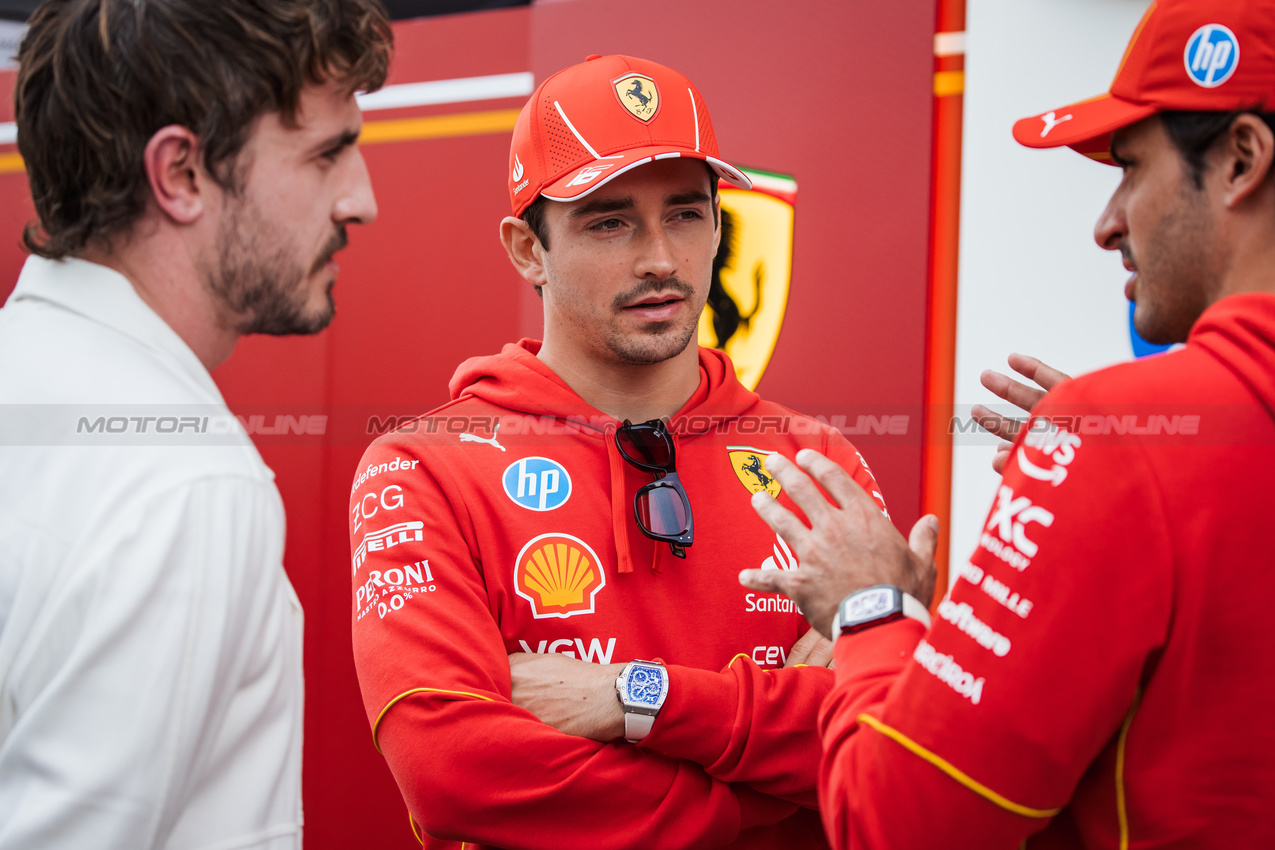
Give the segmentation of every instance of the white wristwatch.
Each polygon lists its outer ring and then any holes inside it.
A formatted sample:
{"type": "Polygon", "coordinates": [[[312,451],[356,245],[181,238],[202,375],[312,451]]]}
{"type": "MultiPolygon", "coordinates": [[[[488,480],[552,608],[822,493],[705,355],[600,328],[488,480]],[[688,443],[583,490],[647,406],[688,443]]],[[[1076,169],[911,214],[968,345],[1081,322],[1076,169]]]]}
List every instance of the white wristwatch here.
{"type": "Polygon", "coordinates": [[[929,629],[931,618],[927,609],[919,600],[891,585],[876,585],[856,591],[845,597],[839,605],[830,630],[830,637],[834,642],[842,635],[855,633],[874,626],[891,622],[906,617],[918,620],[929,629]]]}
{"type": "Polygon", "coordinates": [[[623,707],[625,724],[625,739],[631,743],[637,743],[649,734],[669,692],[669,677],[664,665],[658,662],[635,660],[627,664],[616,681],[617,697],[623,707]]]}

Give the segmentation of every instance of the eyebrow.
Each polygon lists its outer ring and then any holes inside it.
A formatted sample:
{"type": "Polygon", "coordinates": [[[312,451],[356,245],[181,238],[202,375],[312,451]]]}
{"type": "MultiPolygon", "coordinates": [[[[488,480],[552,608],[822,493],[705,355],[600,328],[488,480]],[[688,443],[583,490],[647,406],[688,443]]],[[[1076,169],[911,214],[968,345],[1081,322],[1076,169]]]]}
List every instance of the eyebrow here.
{"type": "Polygon", "coordinates": [[[597,199],[575,209],[571,213],[572,218],[580,218],[602,213],[612,212],[634,208],[634,198],[625,196],[607,199],[597,199]]]}
{"type": "MultiPolygon", "coordinates": [[[[632,197],[625,196],[615,198],[594,200],[577,208],[571,212],[572,218],[582,218],[597,214],[632,209],[635,203],[632,197]]],[[[665,200],[665,206],[676,206],[708,203],[712,200],[707,193],[697,190],[667,196],[665,200]]]]}
{"type": "Polygon", "coordinates": [[[665,201],[665,206],[675,206],[708,203],[712,200],[707,193],[697,190],[668,196],[665,201]]]}
{"type": "Polygon", "coordinates": [[[325,139],[315,146],[315,151],[321,153],[347,148],[357,143],[362,129],[347,128],[341,132],[325,139]]]}

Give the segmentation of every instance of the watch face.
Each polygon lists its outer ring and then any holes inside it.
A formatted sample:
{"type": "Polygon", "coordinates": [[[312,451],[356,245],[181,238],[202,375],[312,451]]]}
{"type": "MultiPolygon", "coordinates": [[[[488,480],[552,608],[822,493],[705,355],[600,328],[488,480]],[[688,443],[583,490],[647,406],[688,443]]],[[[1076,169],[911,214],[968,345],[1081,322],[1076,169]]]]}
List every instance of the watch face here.
{"type": "Polygon", "coordinates": [[[843,626],[874,620],[892,612],[896,608],[895,592],[891,587],[869,589],[861,592],[848,599],[842,617],[843,626]]]}
{"type": "Polygon", "coordinates": [[[630,669],[627,681],[628,702],[655,707],[659,705],[664,689],[664,670],[657,667],[635,666],[630,669]]]}

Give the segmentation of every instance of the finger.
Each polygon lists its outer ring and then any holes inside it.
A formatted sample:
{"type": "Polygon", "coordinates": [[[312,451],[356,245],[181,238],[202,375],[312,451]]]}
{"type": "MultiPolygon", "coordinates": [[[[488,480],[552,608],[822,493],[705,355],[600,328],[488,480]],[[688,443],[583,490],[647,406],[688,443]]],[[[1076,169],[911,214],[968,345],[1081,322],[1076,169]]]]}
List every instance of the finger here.
{"type": "Polygon", "coordinates": [[[793,513],[779,503],[765,491],[759,491],[752,496],[751,505],[764,522],[795,550],[810,531],[793,513]]]}
{"type": "Polygon", "coordinates": [[[796,456],[797,464],[812,476],[834,500],[839,507],[843,509],[856,505],[866,508],[870,507],[874,512],[879,512],[879,508],[862,486],[858,484],[844,468],[821,453],[810,449],[801,449],[796,456]]]}
{"type": "Polygon", "coordinates": [[[1013,352],[1008,359],[1009,364],[1015,371],[1036,383],[1047,391],[1063,381],[1071,379],[1069,375],[1051,367],[1036,358],[1013,352]]]}
{"type": "Polygon", "coordinates": [[[509,661],[511,668],[520,664],[533,660],[537,657],[535,654],[523,653],[513,653],[509,655],[509,661]]]}
{"type": "Polygon", "coordinates": [[[789,590],[791,589],[790,580],[791,571],[783,570],[772,570],[748,569],[740,572],[739,579],[741,585],[757,591],[790,595],[789,590]]]}
{"type": "Polygon", "coordinates": [[[922,562],[927,564],[934,561],[938,543],[940,526],[938,518],[933,515],[926,515],[919,519],[912,528],[909,535],[908,544],[910,549],[922,562]]]}
{"type": "Polygon", "coordinates": [[[819,634],[812,629],[811,631],[817,638],[803,663],[811,667],[829,667],[833,659],[834,649],[834,644],[827,638],[819,634]]]}
{"type": "Polygon", "coordinates": [[[1013,440],[1023,424],[1018,420],[1003,416],[982,405],[975,404],[971,409],[971,415],[978,426],[984,430],[1004,440],[1013,440]]]}
{"type": "Polygon", "coordinates": [[[789,651],[783,667],[791,667],[801,664],[809,664],[807,660],[821,636],[814,629],[810,629],[797,640],[789,651]]]}
{"type": "Polygon", "coordinates": [[[1046,394],[1044,390],[1028,386],[1004,375],[991,370],[985,370],[980,376],[980,381],[985,387],[998,396],[1025,411],[1029,411],[1046,394]]]}
{"type": "Polygon", "coordinates": [[[992,466],[994,471],[998,474],[1003,475],[1009,458],[1010,453],[1008,449],[1004,449],[997,452],[993,459],[992,466]]]}
{"type": "MultiPolygon", "coordinates": [[[[790,460],[777,453],[766,456],[765,467],[799,508],[804,512],[808,520],[813,524],[823,521],[831,509],[831,505],[809,476],[790,460]]],[[[758,496],[764,495],[765,491],[759,491],[754,497],[754,508],[758,506],[758,496]]]]}

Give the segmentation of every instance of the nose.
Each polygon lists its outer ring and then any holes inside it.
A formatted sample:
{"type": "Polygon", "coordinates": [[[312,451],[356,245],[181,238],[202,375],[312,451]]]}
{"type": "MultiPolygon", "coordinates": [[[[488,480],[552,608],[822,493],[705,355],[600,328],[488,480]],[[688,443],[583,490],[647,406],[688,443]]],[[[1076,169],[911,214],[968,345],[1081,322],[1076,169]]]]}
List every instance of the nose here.
{"type": "Polygon", "coordinates": [[[333,217],[337,224],[370,224],[377,218],[378,210],[369,174],[361,151],[354,147],[348,160],[349,173],[346,188],[338,198],[333,211],[333,217]]]}
{"type": "Polygon", "coordinates": [[[1094,236],[1095,240],[1100,247],[1106,250],[1118,250],[1127,235],[1127,221],[1125,215],[1123,201],[1123,186],[1114,192],[1095,225],[1094,236]]]}
{"type": "Polygon", "coordinates": [[[646,227],[642,242],[642,249],[638,256],[635,271],[636,276],[643,278],[652,277],[659,280],[663,280],[673,276],[677,266],[669,236],[661,224],[646,227]]]}

